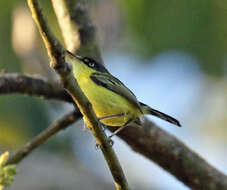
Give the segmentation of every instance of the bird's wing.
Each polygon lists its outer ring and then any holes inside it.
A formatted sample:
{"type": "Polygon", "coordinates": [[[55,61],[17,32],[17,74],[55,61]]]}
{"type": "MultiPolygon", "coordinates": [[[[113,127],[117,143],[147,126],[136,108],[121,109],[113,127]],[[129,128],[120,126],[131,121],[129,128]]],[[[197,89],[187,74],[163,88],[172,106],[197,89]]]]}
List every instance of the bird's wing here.
{"type": "Polygon", "coordinates": [[[126,87],[122,82],[115,77],[109,74],[96,72],[90,76],[91,80],[97,84],[98,85],[103,86],[103,87],[108,89],[125,98],[132,104],[139,108],[139,109],[142,113],[141,107],[136,97],[131,90],[126,87]]]}

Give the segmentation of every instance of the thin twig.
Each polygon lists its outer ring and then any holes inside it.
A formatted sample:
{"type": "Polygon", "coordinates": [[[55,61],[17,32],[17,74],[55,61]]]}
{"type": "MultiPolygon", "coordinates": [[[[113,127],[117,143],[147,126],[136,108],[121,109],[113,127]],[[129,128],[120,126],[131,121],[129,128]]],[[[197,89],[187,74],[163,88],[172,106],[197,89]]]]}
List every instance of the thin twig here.
{"type": "Polygon", "coordinates": [[[81,118],[81,113],[78,111],[74,111],[66,115],[60,119],[56,121],[51,125],[36,136],[29,142],[23,147],[10,157],[8,161],[7,160],[7,164],[16,164],[23,160],[26,156],[30,154],[34,149],[38,147],[45,142],[51,137],[58,133],[59,131],[63,130],[81,118]]]}
{"type": "Polygon", "coordinates": [[[96,35],[96,29],[91,20],[89,15],[88,6],[88,0],[52,0],[52,2],[61,30],[67,49],[80,55],[85,56],[89,56],[102,63],[103,62],[97,40],[96,35]]]}
{"type": "Polygon", "coordinates": [[[68,65],[65,63],[64,58],[64,49],[53,33],[50,29],[47,22],[46,21],[45,17],[44,17],[40,6],[37,0],[27,0],[28,5],[31,11],[33,19],[35,22],[37,26],[42,38],[44,43],[47,50],[48,55],[50,59],[50,66],[53,67],[58,67],[58,66],[63,68],[67,70],[61,72],[67,72],[68,68],[68,65]]]}
{"type": "Polygon", "coordinates": [[[82,92],[72,74],[71,69],[64,59],[65,53],[64,55],[65,49],[61,46],[52,33],[42,13],[42,11],[37,0],[27,0],[30,9],[32,13],[33,18],[37,25],[40,33],[44,41],[49,56],[51,60],[51,67],[55,69],[59,76],[65,88],[72,97],[74,101],[77,105],[83,116],[85,123],[90,127],[91,131],[102,151],[107,162],[115,182],[116,189],[122,189],[126,190],[129,189],[127,182],[119,162],[112,148],[109,143],[105,134],[102,130],[101,125],[96,116],[93,110],[91,105],[86,97],[82,92]]]}

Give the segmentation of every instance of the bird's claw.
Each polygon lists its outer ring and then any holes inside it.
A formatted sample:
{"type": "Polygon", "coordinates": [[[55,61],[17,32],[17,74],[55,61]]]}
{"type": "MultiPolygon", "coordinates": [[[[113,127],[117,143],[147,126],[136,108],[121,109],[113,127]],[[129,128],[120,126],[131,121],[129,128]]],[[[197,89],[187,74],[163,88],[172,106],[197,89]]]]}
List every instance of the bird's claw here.
{"type": "MultiPolygon", "coordinates": [[[[114,145],[114,141],[110,138],[112,137],[108,137],[107,139],[108,143],[111,147],[114,145]]],[[[100,145],[97,143],[96,142],[95,149],[98,150],[99,150],[101,146],[102,145],[100,145]]]]}
{"type": "Polygon", "coordinates": [[[111,147],[114,145],[114,141],[111,139],[111,135],[109,138],[108,136],[108,142],[111,147]]]}
{"type": "Polygon", "coordinates": [[[95,149],[98,150],[100,149],[100,145],[97,143],[96,142],[95,149]]]}
{"type": "Polygon", "coordinates": [[[87,131],[89,128],[86,124],[85,122],[83,126],[83,131],[87,131]]]}
{"type": "Polygon", "coordinates": [[[100,122],[101,124],[102,131],[105,132],[107,128],[105,124],[104,126],[104,124],[100,122]]]}

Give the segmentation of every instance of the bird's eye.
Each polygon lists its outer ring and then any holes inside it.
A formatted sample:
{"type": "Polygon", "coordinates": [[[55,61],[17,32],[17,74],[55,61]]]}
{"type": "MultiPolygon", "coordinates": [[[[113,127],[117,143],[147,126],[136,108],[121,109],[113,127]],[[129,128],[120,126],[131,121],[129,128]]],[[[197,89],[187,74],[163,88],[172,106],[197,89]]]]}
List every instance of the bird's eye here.
{"type": "Polygon", "coordinates": [[[94,67],[95,66],[94,62],[90,62],[89,65],[90,67],[94,67]]]}

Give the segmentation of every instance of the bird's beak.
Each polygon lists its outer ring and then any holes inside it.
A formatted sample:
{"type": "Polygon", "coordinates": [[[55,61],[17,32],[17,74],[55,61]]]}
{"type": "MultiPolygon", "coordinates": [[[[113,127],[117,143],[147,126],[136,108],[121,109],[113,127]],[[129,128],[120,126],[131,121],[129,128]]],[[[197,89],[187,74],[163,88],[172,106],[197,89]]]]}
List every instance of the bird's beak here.
{"type": "Polygon", "coordinates": [[[79,56],[74,54],[69,51],[66,51],[65,56],[65,60],[72,68],[73,73],[75,78],[76,78],[82,73],[86,70],[86,66],[83,62],[82,59],[83,61],[83,57],[79,56]]]}
{"type": "Polygon", "coordinates": [[[65,57],[65,61],[70,64],[74,63],[78,64],[82,62],[81,61],[82,57],[74,54],[67,50],[66,49],[65,57]]]}
{"type": "Polygon", "coordinates": [[[65,55],[67,61],[67,58],[72,59],[77,59],[77,56],[70,52],[71,51],[66,50],[65,55]]]}

